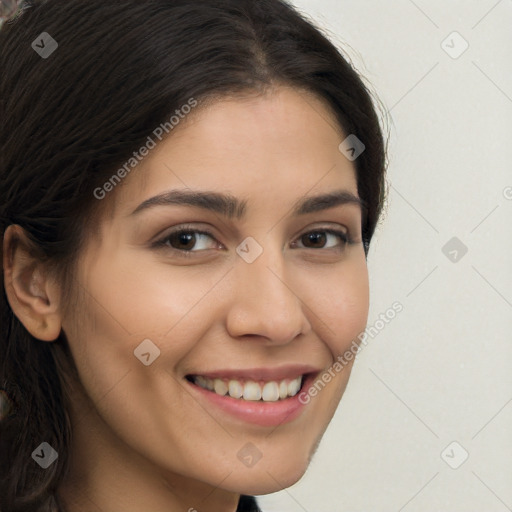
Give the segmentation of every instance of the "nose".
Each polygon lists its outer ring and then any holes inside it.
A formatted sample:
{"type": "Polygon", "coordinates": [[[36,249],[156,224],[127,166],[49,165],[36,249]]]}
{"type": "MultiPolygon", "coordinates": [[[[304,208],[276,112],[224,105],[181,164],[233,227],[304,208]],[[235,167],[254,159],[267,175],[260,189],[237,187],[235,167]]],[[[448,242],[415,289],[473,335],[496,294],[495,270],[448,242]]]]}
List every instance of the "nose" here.
{"type": "Polygon", "coordinates": [[[292,341],[301,334],[306,334],[311,331],[311,326],[304,312],[307,307],[301,300],[293,286],[293,280],[289,278],[282,256],[276,251],[272,257],[268,251],[265,252],[251,264],[239,259],[231,276],[232,281],[230,286],[231,298],[230,308],[227,317],[227,330],[233,338],[248,337],[265,338],[268,344],[286,344],[292,341]]]}

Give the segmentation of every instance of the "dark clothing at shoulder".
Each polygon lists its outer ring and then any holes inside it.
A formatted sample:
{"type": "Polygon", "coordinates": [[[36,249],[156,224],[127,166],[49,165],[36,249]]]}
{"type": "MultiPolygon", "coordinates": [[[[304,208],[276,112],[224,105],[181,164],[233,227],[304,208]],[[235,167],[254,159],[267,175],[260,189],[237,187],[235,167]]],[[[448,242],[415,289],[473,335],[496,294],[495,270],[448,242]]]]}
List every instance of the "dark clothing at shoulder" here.
{"type": "Polygon", "coordinates": [[[245,496],[241,495],[239,503],[236,512],[262,512],[258,506],[256,501],[254,497],[250,496],[245,496]]]}

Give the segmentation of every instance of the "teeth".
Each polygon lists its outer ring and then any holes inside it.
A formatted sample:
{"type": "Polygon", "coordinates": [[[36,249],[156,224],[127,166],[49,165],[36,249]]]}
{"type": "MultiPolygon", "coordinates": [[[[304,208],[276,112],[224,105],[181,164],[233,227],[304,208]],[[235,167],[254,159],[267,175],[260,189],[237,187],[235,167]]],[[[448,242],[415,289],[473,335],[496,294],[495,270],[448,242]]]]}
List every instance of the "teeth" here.
{"type": "Polygon", "coordinates": [[[252,381],[248,381],[244,386],[243,396],[244,400],[257,401],[261,399],[262,391],[260,385],[252,381]]]}
{"type": "Polygon", "coordinates": [[[234,398],[242,398],[244,389],[242,384],[238,381],[234,380],[230,380],[229,382],[229,386],[228,390],[229,392],[229,396],[233,397],[234,398]]]}
{"type": "Polygon", "coordinates": [[[277,401],[279,398],[279,387],[277,383],[275,382],[268,382],[263,386],[262,393],[262,399],[265,401],[277,401]]]}
{"type": "Polygon", "coordinates": [[[196,383],[200,386],[204,388],[206,388],[206,380],[205,378],[201,376],[197,376],[196,379],[196,383]]]}
{"type": "Polygon", "coordinates": [[[225,383],[225,382],[220,379],[215,379],[214,382],[214,389],[215,393],[216,393],[223,396],[228,392],[228,387],[225,383]]]}
{"type": "Polygon", "coordinates": [[[301,382],[296,380],[293,380],[288,383],[288,395],[293,396],[297,394],[300,389],[301,385],[301,382]]]}
{"type": "Polygon", "coordinates": [[[273,402],[291,397],[296,395],[300,389],[302,384],[302,376],[292,379],[286,379],[278,382],[274,381],[264,382],[244,381],[233,379],[229,380],[216,378],[212,379],[202,376],[193,376],[193,380],[195,384],[203,388],[214,392],[222,396],[228,395],[233,398],[251,401],[258,401],[273,402]]]}
{"type": "Polygon", "coordinates": [[[288,395],[288,385],[286,381],[281,381],[279,385],[279,395],[280,399],[283,399],[287,397],[288,395]]]}

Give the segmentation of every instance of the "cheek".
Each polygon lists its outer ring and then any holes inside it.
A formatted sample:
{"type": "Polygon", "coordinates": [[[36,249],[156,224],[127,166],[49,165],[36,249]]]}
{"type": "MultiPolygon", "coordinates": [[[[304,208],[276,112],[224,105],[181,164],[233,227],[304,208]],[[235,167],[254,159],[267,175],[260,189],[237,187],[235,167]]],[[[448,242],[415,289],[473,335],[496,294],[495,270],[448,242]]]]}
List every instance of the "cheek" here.
{"type": "Polygon", "coordinates": [[[367,323],[369,307],[369,287],[367,267],[365,262],[357,262],[340,268],[337,272],[326,273],[322,288],[318,287],[318,280],[315,285],[310,287],[312,291],[306,305],[310,307],[321,323],[322,339],[329,347],[334,356],[337,356],[346,350],[357,337],[365,328],[367,323]]]}
{"type": "MultiPolygon", "coordinates": [[[[66,330],[74,359],[84,386],[93,401],[109,402],[115,410],[115,398],[122,388],[131,389],[132,396],[146,395],[156,399],[161,389],[168,389],[172,372],[194,347],[208,324],[205,313],[209,313],[212,307],[209,293],[219,279],[218,275],[195,275],[196,271],[182,267],[180,272],[172,271],[170,266],[158,265],[149,259],[134,259],[119,255],[115,258],[103,257],[90,263],[81,278],[81,303],[78,311],[84,322],[74,325],[75,317],[70,319],[70,330],[66,330]],[[137,356],[149,351],[151,363],[147,366],[137,356]],[[102,397],[110,390],[107,401],[102,397]]],[[[171,403],[173,397],[165,396],[162,403],[171,403]]]]}
{"type": "Polygon", "coordinates": [[[102,256],[101,261],[89,268],[86,283],[88,294],[93,298],[92,305],[105,335],[116,337],[123,333],[134,336],[162,339],[172,335],[192,315],[197,307],[204,308],[204,300],[218,279],[218,275],[213,273],[200,273],[192,268],[181,267],[176,270],[153,257],[142,258],[137,253],[127,250],[110,258],[102,256]]]}

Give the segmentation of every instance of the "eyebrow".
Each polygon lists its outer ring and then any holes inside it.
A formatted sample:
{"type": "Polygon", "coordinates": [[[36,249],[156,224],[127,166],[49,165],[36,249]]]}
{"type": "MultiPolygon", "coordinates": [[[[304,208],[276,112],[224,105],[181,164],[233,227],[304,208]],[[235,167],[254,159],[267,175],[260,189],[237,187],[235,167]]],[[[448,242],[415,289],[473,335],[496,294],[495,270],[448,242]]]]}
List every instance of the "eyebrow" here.
{"type": "MultiPolygon", "coordinates": [[[[196,207],[220,214],[230,219],[242,220],[246,214],[247,201],[238,199],[232,195],[210,191],[195,191],[187,189],[176,189],[150,198],[141,203],[129,216],[137,214],[150,208],[158,206],[179,205],[196,207]]],[[[359,206],[363,215],[367,209],[366,202],[348,190],[341,189],[328,193],[299,199],[293,206],[292,215],[299,216],[325,210],[341,205],[352,204],[359,206]]]]}

